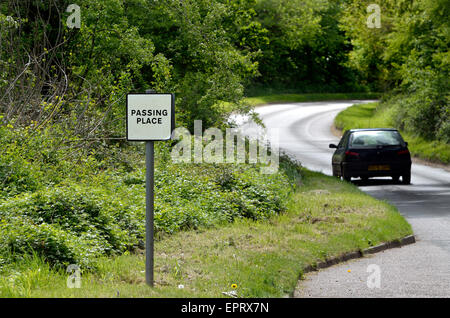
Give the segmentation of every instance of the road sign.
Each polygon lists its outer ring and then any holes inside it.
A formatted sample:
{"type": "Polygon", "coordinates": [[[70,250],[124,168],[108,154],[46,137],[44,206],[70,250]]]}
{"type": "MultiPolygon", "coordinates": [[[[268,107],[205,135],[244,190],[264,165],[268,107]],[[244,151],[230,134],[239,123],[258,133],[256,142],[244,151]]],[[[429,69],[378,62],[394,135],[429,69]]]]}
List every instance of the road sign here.
{"type": "Polygon", "coordinates": [[[175,111],[174,106],[174,94],[158,94],[151,90],[147,90],[146,94],[128,94],[126,103],[127,113],[126,125],[127,129],[127,141],[146,141],[146,240],[145,244],[146,256],[145,268],[146,282],[149,286],[154,286],[154,141],[163,140],[169,140],[175,125],[174,115],[175,111]]]}
{"type": "Polygon", "coordinates": [[[150,94],[127,94],[127,141],[145,141],[170,140],[174,127],[174,94],[161,94],[154,93],[150,94]]]}

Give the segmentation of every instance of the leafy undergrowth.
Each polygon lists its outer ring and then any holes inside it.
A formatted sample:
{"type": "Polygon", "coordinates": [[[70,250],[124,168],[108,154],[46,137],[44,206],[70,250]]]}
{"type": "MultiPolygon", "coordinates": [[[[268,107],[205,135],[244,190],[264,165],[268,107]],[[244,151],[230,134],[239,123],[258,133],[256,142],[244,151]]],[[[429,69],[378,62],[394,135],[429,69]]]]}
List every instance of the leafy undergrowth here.
{"type": "MultiPolygon", "coordinates": [[[[394,110],[388,107],[379,108],[379,103],[369,103],[367,104],[360,104],[354,105],[339,113],[335,120],[335,124],[337,128],[344,130],[355,128],[398,128],[393,124],[394,110]]],[[[419,158],[435,162],[446,164],[450,164],[450,144],[437,140],[428,140],[424,138],[405,131],[401,131],[402,136],[408,143],[408,147],[412,155],[419,158]]]]}
{"type": "MultiPolygon", "coordinates": [[[[64,153],[59,150],[49,153],[51,138],[46,139],[44,134],[31,135],[24,132],[23,142],[11,131],[3,128],[0,132],[0,137],[6,150],[0,156],[0,268],[12,268],[25,257],[33,255],[40,258],[52,268],[65,268],[70,264],[77,264],[83,268],[96,271],[98,257],[116,256],[142,248],[145,235],[145,172],[143,162],[124,168],[112,166],[111,161],[100,161],[97,156],[90,154],[81,157],[79,165],[64,159],[64,153]]],[[[203,164],[174,164],[167,160],[169,149],[162,142],[156,154],[157,160],[155,172],[155,234],[158,239],[180,231],[219,226],[243,218],[255,220],[265,220],[286,210],[287,198],[295,187],[296,167],[294,163],[284,160],[279,171],[273,174],[262,174],[259,165],[203,164]]],[[[116,159],[118,154],[112,154],[112,160],[116,159]]],[[[128,161],[136,160],[130,154],[128,161]]],[[[117,151],[130,151],[126,148],[117,151]]]]}
{"type": "MultiPolygon", "coordinates": [[[[67,184],[45,188],[31,193],[27,192],[8,199],[0,203],[0,247],[4,260],[13,261],[25,254],[30,255],[34,252],[41,256],[52,265],[78,264],[89,267],[94,264],[97,257],[105,255],[116,255],[139,247],[139,242],[144,239],[145,186],[143,170],[122,176],[109,176],[91,185],[67,184]]],[[[287,177],[282,173],[271,175],[262,175],[257,168],[250,166],[221,167],[209,165],[196,166],[169,165],[164,168],[157,169],[155,175],[155,229],[157,235],[170,234],[183,230],[212,226],[233,221],[238,218],[266,219],[284,211],[287,197],[292,188],[287,177]]]]}
{"type": "Polygon", "coordinates": [[[96,271],[82,270],[81,288],[67,289],[67,274],[62,270],[52,269],[38,257],[28,257],[16,263],[13,271],[9,271],[0,280],[0,295],[6,297],[216,297],[226,297],[223,292],[235,291],[239,297],[281,297],[289,294],[293,291],[302,272],[302,268],[342,253],[366,248],[385,241],[395,240],[412,233],[411,227],[392,205],[373,198],[359,190],[355,185],[303,169],[301,184],[287,202],[287,211],[265,220],[255,220],[251,218],[238,218],[232,223],[226,223],[221,226],[178,232],[157,241],[155,245],[155,289],[145,285],[145,261],[143,252],[125,253],[118,257],[99,257],[96,271]]]}

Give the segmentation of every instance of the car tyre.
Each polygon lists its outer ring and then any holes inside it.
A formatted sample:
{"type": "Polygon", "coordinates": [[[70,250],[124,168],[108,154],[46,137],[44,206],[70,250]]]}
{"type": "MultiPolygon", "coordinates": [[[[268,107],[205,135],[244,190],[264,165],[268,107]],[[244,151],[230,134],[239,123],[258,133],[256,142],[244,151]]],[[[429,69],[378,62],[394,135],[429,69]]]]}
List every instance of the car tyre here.
{"type": "Polygon", "coordinates": [[[399,181],[400,176],[396,175],[392,176],[392,179],[394,183],[398,183],[399,181]]]}
{"type": "Polygon", "coordinates": [[[333,177],[339,177],[339,175],[335,172],[334,168],[332,172],[333,177]]]}
{"type": "Polygon", "coordinates": [[[349,176],[346,172],[344,168],[341,169],[342,172],[342,176],[343,180],[350,182],[351,180],[351,176],[349,176]]]}
{"type": "Polygon", "coordinates": [[[411,182],[411,172],[409,169],[409,171],[402,175],[402,183],[405,184],[410,184],[411,182]]]}

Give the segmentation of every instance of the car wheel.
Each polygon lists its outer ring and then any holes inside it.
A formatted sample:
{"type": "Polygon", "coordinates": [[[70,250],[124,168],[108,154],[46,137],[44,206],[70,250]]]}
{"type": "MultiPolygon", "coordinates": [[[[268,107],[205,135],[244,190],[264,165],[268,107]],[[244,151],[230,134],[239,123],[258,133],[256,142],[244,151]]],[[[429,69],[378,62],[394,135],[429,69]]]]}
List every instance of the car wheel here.
{"type": "Polygon", "coordinates": [[[410,184],[411,182],[411,171],[410,171],[406,172],[406,173],[402,175],[402,180],[403,184],[410,184]]]}
{"type": "Polygon", "coordinates": [[[394,176],[392,176],[392,178],[393,182],[397,183],[399,180],[400,176],[396,175],[394,176]]]}
{"type": "Polygon", "coordinates": [[[351,175],[350,177],[347,173],[346,175],[345,169],[342,173],[342,176],[343,180],[350,182],[351,180],[351,175]]]}
{"type": "Polygon", "coordinates": [[[332,173],[333,177],[339,177],[337,173],[336,173],[334,169],[333,168],[333,172],[332,173]]]}

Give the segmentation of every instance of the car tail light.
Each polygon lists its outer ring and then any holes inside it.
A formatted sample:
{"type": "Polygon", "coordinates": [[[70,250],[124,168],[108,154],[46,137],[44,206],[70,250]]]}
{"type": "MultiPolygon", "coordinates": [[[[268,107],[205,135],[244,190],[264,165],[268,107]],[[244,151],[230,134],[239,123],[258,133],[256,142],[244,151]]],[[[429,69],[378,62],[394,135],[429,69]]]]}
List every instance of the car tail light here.
{"type": "Polygon", "coordinates": [[[359,157],[359,153],[354,152],[350,151],[346,151],[345,154],[348,156],[354,156],[359,157]]]}
{"type": "Polygon", "coordinates": [[[400,155],[407,154],[409,153],[409,151],[407,148],[406,150],[402,150],[397,152],[399,156],[400,155]]]}

